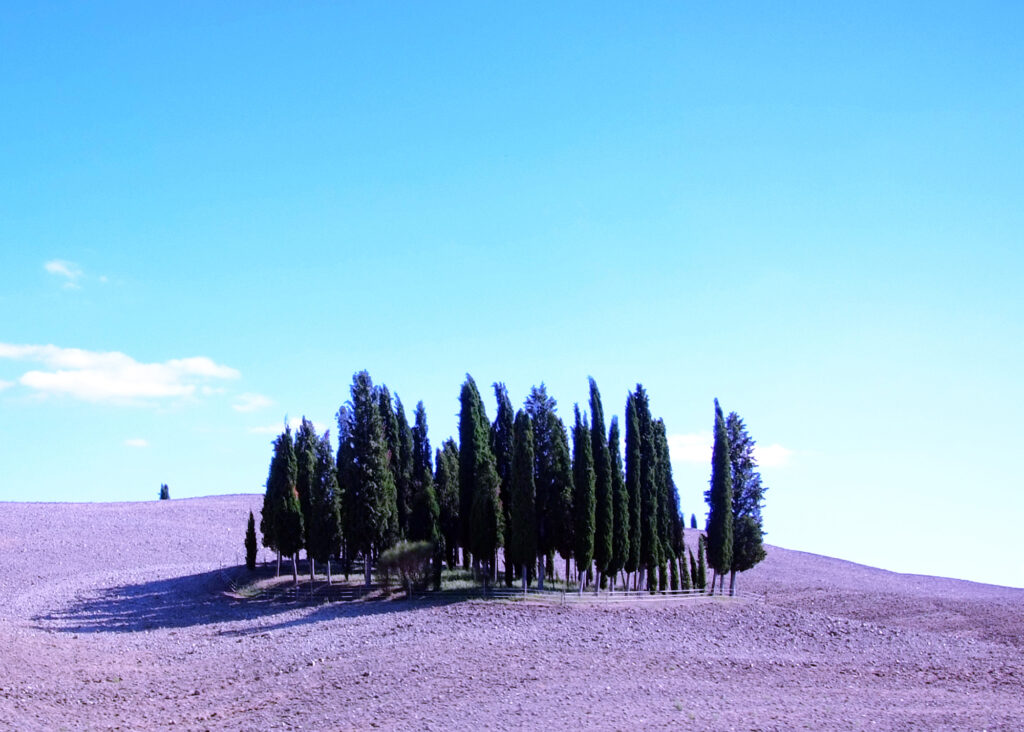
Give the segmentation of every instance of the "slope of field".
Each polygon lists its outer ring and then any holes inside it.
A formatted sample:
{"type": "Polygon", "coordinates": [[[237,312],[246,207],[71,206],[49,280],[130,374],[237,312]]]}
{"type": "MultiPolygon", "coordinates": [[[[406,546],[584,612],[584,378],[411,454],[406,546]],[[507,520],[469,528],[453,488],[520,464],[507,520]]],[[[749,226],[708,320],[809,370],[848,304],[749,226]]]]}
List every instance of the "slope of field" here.
{"type": "Polygon", "coordinates": [[[346,602],[323,605],[241,598],[225,591],[239,572],[244,527],[250,508],[258,512],[260,496],[227,496],[131,504],[0,504],[0,659],[0,729],[476,729],[535,728],[678,729],[1019,729],[1024,727],[1024,591],[937,578],[901,575],[773,546],[765,563],[739,578],[745,598],[634,605],[602,604],[561,606],[500,602],[346,602]]]}

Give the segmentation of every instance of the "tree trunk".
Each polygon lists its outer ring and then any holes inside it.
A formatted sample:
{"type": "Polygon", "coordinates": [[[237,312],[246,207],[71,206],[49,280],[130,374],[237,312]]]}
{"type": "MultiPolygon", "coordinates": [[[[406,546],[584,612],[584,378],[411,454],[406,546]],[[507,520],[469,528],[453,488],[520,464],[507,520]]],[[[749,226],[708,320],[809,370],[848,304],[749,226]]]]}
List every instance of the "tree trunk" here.
{"type": "Polygon", "coordinates": [[[328,556],[326,569],[327,581],[328,586],[332,585],[331,566],[331,562],[328,556]]]}
{"type": "Polygon", "coordinates": [[[279,549],[277,551],[277,563],[276,576],[280,578],[281,558],[281,553],[279,549]]]}
{"type": "Polygon", "coordinates": [[[567,587],[569,580],[571,576],[570,571],[570,560],[567,556],[565,560],[566,570],[565,581],[567,587]]]}
{"type": "Polygon", "coordinates": [[[712,568],[712,581],[710,584],[710,589],[709,596],[714,596],[715,583],[717,576],[717,571],[712,568]]]}
{"type": "Polygon", "coordinates": [[[307,555],[309,565],[311,585],[315,583],[315,559],[307,555]]]}
{"type": "Polygon", "coordinates": [[[521,567],[522,581],[522,588],[525,596],[528,589],[528,577],[527,564],[524,562],[521,567]]]}
{"type": "Polygon", "coordinates": [[[364,563],[365,585],[368,589],[371,585],[371,558],[368,550],[364,555],[364,563]]]}
{"type": "Polygon", "coordinates": [[[735,591],[735,585],[736,571],[732,570],[730,573],[730,586],[729,595],[734,597],[735,591]]]}
{"type": "Polygon", "coordinates": [[[294,584],[297,588],[298,584],[297,558],[298,552],[296,552],[291,555],[293,574],[293,578],[294,584]]]}
{"type": "Polygon", "coordinates": [[[544,590],[545,568],[545,558],[541,557],[538,562],[538,590],[544,590]]]}
{"type": "Polygon", "coordinates": [[[600,587],[602,574],[598,571],[595,578],[595,595],[598,595],[600,587]]]}

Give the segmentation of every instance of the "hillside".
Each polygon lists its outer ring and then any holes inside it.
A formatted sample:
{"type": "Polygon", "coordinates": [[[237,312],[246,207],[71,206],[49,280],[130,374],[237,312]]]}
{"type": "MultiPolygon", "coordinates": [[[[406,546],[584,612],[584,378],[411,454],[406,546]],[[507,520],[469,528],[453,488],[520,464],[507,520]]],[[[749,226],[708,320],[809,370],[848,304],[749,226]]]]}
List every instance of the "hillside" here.
{"type": "Polygon", "coordinates": [[[1024,723],[1024,591],[939,578],[902,575],[824,557],[770,547],[768,560],[740,578],[745,599],[656,604],[559,606],[471,601],[302,604],[233,598],[224,592],[243,557],[242,542],[247,511],[260,509],[261,496],[244,495],[126,504],[0,504],[0,594],[0,641],[6,671],[0,683],[0,729],[172,728],[183,729],[391,728],[410,729],[562,728],[833,729],[1019,729],[1024,723]]]}

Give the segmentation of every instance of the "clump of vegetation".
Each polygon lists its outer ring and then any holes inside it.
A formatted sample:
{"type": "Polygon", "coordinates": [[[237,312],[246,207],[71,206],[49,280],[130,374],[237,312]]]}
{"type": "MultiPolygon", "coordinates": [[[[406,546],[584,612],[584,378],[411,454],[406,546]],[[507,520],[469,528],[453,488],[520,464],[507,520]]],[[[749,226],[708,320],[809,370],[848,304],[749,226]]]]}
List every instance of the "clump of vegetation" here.
{"type": "Polygon", "coordinates": [[[401,541],[382,553],[378,560],[378,569],[385,573],[396,572],[408,596],[415,590],[425,588],[428,580],[431,575],[431,559],[434,553],[434,545],[427,541],[410,542],[406,541],[401,541]]]}

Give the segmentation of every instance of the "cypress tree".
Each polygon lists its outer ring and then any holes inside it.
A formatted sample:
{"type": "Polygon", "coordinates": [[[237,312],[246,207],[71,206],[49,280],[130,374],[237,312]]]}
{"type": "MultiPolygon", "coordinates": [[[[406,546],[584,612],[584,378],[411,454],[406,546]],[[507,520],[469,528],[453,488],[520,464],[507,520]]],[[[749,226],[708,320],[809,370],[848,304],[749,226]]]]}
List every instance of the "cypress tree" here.
{"type": "Polygon", "coordinates": [[[573,434],[573,466],[574,488],[573,500],[574,522],[574,553],[579,580],[579,587],[582,592],[585,577],[593,560],[595,533],[595,475],[589,427],[585,416],[581,417],[578,404],[575,408],[575,424],[573,434]]]}
{"type": "Polygon", "coordinates": [[[614,590],[615,575],[624,568],[630,551],[629,520],[629,499],[624,478],[621,454],[619,425],[617,418],[613,416],[609,433],[608,449],[610,457],[610,471],[612,491],[613,519],[612,558],[608,568],[608,573],[612,582],[610,587],[614,590]]]}
{"type": "Polygon", "coordinates": [[[701,590],[706,589],[707,584],[706,575],[707,562],[706,561],[706,540],[702,534],[698,541],[698,558],[696,572],[698,586],[701,590]]]}
{"type": "MultiPolygon", "coordinates": [[[[705,494],[709,507],[707,538],[708,565],[715,571],[715,577],[719,577],[724,583],[724,574],[730,570],[732,562],[733,542],[732,483],[728,436],[721,408],[715,398],[715,416],[714,439],[710,488],[705,494]]],[[[710,593],[714,594],[714,577],[710,593]]]]}
{"type": "MultiPolygon", "coordinates": [[[[502,383],[496,382],[493,387],[497,404],[497,414],[491,427],[490,438],[491,448],[495,458],[500,484],[499,494],[503,511],[503,522],[507,531],[510,525],[510,514],[509,495],[513,456],[514,426],[515,413],[508,395],[506,386],[502,383]]],[[[509,561],[506,556],[505,567],[505,585],[511,587],[513,576],[513,565],[520,563],[509,561]]],[[[502,542],[507,548],[507,540],[502,542]]]]}
{"type": "Polygon", "coordinates": [[[658,577],[656,573],[660,563],[661,552],[659,540],[659,492],[657,484],[657,453],[647,394],[639,383],[634,394],[640,439],[640,557],[642,568],[646,571],[647,589],[653,592],[658,588],[658,577]]]}
{"type": "Polygon", "coordinates": [[[248,570],[254,570],[256,565],[257,551],[258,547],[255,529],[255,522],[253,513],[250,510],[244,544],[246,551],[246,565],[248,570]]]}
{"type": "Polygon", "coordinates": [[[314,560],[309,551],[309,534],[313,519],[311,512],[311,496],[315,479],[316,459],[316,446],[318,439],[313,423],[304,417],[295,434],[295,449],[297,464],[296,489],[299,499],[300,508],[303,518],[303,545],[306,549],[311,581],[314,576],[314,560]]]}
{"type": "Polygon", "coordinates": [[[471,516],[474,497],[476,490],[474,482],[476,462],[475,449],[475,434],[479,421],[480,396],[475,382],[469,374],[461,387],[460,396],[459,439],[459,493],[460,545],[463,551],[463,566],[468,569],[472,527],[471,516]]]}
{"type": "Polygon", "coordinates": [[[433,480],[433,468],[431,464],[431,448],[429,440],[425,409],[421,400],[417,405],[415,413],[415,424],[412,429],[412,485],[413,495],[410,518],[409,535],[412,541],[426,541],[431,543],[433,547],[432,559],[434,588],[440,590],[441,566],[443,555],[443,542],[440,530],[440,512],[433,480]]]}
{"type": "Polygon", "coordinates": [[[363,528],[355,526],[355,518],[358,514],[353,504],[357,492],[353,487],[355,471],[353,431],[354,415],[348,405],[342,405],[336,415],[339,439],[336,470],[340,496],[340,504],[343,564],[346,581],[349,575],[351,562],[359,544],[354,540],[363,528]]]}
{"type": "MultiPolygon", "coordinates": [[[[469,517],[462,525],[467,534],[468,547],[486,567],[485,586],[489,585],[494,569],[495,551],[501,543],[503,531],[503,515],[499,495],[500,483],[493,454],[490,447],[490,427],[482,400],[471,376],[467,374],[460,397],[460,499],[466,493],[469,517]]],[[[460,515],[466,504],[460,505],[460,515]]]]}
{"type": "Polygon", "coordinates": [[[697,529],[698,527],[697,520],[695,514],[691,513],[690,526],[691,529],[697,529]]]}
{"type": "Polygon", "coordinates": [[[557,518],[560,491],[559,474],[555,458],[555,445],[556,401],[547,394],[545,384],[533,386],[524,403],[524,410],[530,418],[534,445],[534,472],[537,551],[541,559],[539,564],[538,587],[544,590],[545,570],[545,559],[555,551],[559,533],[557,518]]]}
{"type": "Polygon", "coordinates": [[[390,545],[397,525],[396,492],[393,475],[389,465],[389,455],[378,395],[367,372],[361,371],[354,375],[351,393],[353,460],[351,485],[345,487],[353,493],[350,503],[352,514],[349,524],[355,534],[353,538],[354,545],[363,554],[366,586],[371,583],[371,555],[374,550],[382,551],[390,545]]]}
{"type": "Polygon", "coordinates": [[[313,579],[313,562],[325,563],[327,583],[331,585],[331,558],[340,552],[342,544],[341,490],[338,481],[338,474],[328,431],[316,441],[314,478],[310,498],[310,516],[307,533],[307,553],[310,558],[310,572],[313,579]]]}
{"type": "Polygon", "coordinates": [[[392,477],[394,507],[389,513],[389,522],[385,538],[382,543],[381,551],[401,539],[401,520],[408,515],[408,495],[400,495],[400,487],[404,479],[401,452],[402,436],[400,432],[398,420],[388,388],[381,384],[375,391],[386,447],[387,464],[392,477]]]}
{"type": "MultiPolygon", "coordinates": [[[[697,562],[691,549],[689,552],[690,575],[694,590],[695,589],[704,589],[699,575],[697,562]]],[[[703,537],[701,536],[698,543],[699,552],[703,542],[703,537]]]]}
{"type": "Polygon", "coordinates": [[[569,582],[569,564],[575,548],[574,501],[574,484],[567,429],[561,419],[553,413],[549,413],[549,429],[552,440],[552,496],[550,496],[550,509],[548,513],[548,531],[554,542],[553,548],[559,552],[565,560],[566,572],[566,583],[569,582]]]}
{"type": "Polygon", "coordinates": [[[273,496],[273,531],[278,551],[282,554],[291,557],[294,583],[298,585],[297,564],[297,555],[303,544],[303,518],[297,490],[297,461],[290,429],[288,427],[275,441],[275,454],[272,460],[268,482],[267,492],[273,496]]]}
{"type": "Polygon", "coordinates": [[[506,544],[506,562],[517,564],[520,568],[523,589],[528,588],[530,573],[529,568],[536,559],[537,550],[535,498],[533,434],[530,417],[521,409],[516,416],[514,424],[513,456],[509,494],[509,520],[506,544]]]}
{"type": "Polygon", "coordinates": [[[614,518],[613,491],[609,447],[605,437],[606,433],[602,402],[595,380],[589,378],[591,419],[591,450],[594,464],[595,490],[595,513],[594,556],[596,567],[602,578],[611,573],[613,580],[616,569],[613,560],[613,529],[614,518]]]}
{"type": "Polygon", "coordinates": [[[453,569],[457,563],[457,548],[460,534],[459,505],[459,451],[453,439],[449,438],[443,444],[443,449],[437,450],[435,480],[439,509],[439,524],[446,557],[449,567],[453,569]]]}
{"type": "Polygon", "coordinates": [[[736,573],[750,569],[765,558],[761,510],[766,489],[762,484],[754,453],[755,442],[749,435],[742,419],[735,412],[731,412],[726,419],[726,431],[728,436],[730,463],[732,479],[732,508],[734,535],[732,564],[730,570],[730,594],[734,594],[736,573]]]}
{"type": "Polygon", "coordinates": [[[670,578],[670,589],[673,591],[677,591],[680,589],[679,582],[680,581],[677,561],[674,556],[668,562],[670,578]]]}
{"type": "Polygon", "coordinates": [[[641,466],[641,442],[639,422],[634,394],[629,392],[626,403],[625,448],[625,482],[628,499],[629,513],[628,531],[629,535],[629,552],[624,568],[629,575],[639,571],[641,559],[641,506],[640,486],[641,466]]]}
{"type": "Polygon", "coordinates": [[[681,585],[681,590],[685,591],[692,589],[692,584],[691,577],[695,572],[696,568],[692,553],[689,554],[690,569],[693,571],[688,571],[687,556],[687,552],[685,546],[679,554],[679,561],[681,585]]]}
{"type": "Polygon", "coordinates": [[[159,500],[170,500],[169,492],[169,488],[167,484],[161,484],[159,495],[159,500]]]}
{"type": "Polygon", "coordinates": [[[411,505],[414,498],[413,473],[414,469],[413,442],[413,434],[406,416],[404,407],[396,392],[394,401],[398,448],[398,456],[395,465],[396,500],[398,512],[399,532],[401,537],[408,537],[411,512],[411,505]]]}

